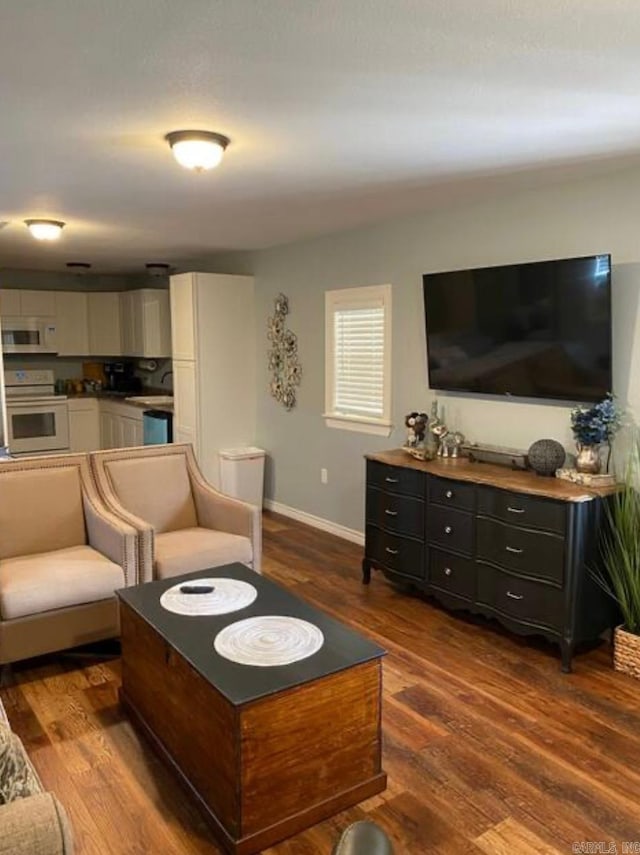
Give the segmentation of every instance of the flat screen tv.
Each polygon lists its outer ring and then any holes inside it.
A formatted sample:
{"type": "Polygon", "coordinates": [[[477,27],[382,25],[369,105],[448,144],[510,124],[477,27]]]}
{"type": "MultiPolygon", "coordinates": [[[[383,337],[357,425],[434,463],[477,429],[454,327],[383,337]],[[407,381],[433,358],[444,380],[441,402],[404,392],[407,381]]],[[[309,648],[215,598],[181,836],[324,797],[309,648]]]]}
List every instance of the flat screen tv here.
{"type": "Polygon", "coordinates": [[[426,274],[423,280],[429,387],[436,390],[584,402],[601,400],[611,389],[611,273],[610,254],[426,274]]]}

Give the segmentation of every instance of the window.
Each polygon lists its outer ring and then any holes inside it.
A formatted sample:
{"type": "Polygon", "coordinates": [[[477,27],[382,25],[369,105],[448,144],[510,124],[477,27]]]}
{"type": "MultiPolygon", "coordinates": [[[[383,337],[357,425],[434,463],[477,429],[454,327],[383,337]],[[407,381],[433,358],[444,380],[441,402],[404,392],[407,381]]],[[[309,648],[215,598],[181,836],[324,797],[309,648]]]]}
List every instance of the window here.
{"type": "Polygon", "coordinates": [[[328,426],[388,436],[391,432],[391,285],[374,286],[330,291],[325,293],[326,400],[324,417],[328,426]]]}

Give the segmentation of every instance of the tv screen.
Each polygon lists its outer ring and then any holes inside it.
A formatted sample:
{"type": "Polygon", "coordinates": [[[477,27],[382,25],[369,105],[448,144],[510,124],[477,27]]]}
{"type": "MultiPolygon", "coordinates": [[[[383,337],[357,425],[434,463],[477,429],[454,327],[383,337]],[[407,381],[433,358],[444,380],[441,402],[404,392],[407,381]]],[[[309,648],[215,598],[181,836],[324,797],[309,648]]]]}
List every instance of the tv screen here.
{"type": "Polygon", "coordinates": [[[428,274],[423,279],[429,385],[431,389],[585,402],[601,400],[611,389],[611,275],[610,254],[428,274]]]}

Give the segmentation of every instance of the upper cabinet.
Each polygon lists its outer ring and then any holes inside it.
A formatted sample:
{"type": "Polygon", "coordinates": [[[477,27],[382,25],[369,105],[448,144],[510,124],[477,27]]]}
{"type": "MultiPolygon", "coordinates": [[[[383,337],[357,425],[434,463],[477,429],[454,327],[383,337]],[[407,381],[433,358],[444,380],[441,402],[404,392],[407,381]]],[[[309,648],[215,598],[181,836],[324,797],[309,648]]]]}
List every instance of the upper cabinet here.
{"type": "Polygon", "coordinates": [[[131,291],[115,292],[41,291],[17,289],[0,289],[0,317],[27,317],[50,318],[57,326],[57,351],[60,356],[85,356],[167,358],[171,357],[171,319],[169,289],[144,288],[131,291]]]}
{"type": "Polygon", "coordinates": [[[90,355],[88,309],[88,294],[81,292],[69,292],[55,291],[58,356],[81,356],[90,355]]]}
{"type": "Polygon", "coordinates": [[[0,312],[1,316],[26,317],[49,317],[54,318],[56,314],[56,291],[41,291],[18,289],[1,289],[0,294],[0,312]]]}
{"type": "Polygon", "coordinates": [[[120,292],[94,292],[88,294],[88,318],[89,354],[99,356],[122,356],[120,312],[120,292]]]}
{"type": "Polygon", "coordinates": [[[120,296],[120,308],[122,339],[122,353],[127,356],[154,358],[171,357],[171,324],[169,294],[168,290],[152,289],[140,289],[134,291],[122,292],[120,296]]]}
{"type": "Polygon", "coordinates": [[[197,297],[196,278],[197,274],[186,273],[172,276],[170,281],[172,354],[174,360],[194,360],[196,352],[196,332],[193,318],[197,315],[197,297]]]}

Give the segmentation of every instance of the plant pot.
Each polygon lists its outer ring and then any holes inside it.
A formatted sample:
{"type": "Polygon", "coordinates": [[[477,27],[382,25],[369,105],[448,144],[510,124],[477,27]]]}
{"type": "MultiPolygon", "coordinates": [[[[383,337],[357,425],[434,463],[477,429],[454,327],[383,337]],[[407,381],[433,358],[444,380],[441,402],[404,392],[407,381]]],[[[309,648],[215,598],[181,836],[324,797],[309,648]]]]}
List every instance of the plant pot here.
{"type": "Polygon", "coordinates": [[[577,443],[576,470],[581,473],[598,474],[601,468],[600,445],[589,445],[577,443]]]}
{"type": "Polygon", "coordinates": [[[640,635],[629,632],[620,626],[615,629],[614,636],[614,669],[627,674],[640,680],[640,635]]]}

